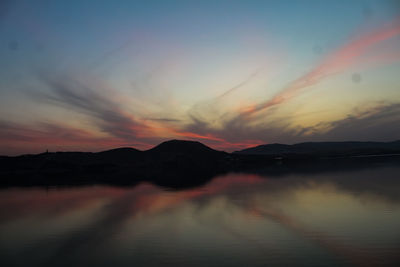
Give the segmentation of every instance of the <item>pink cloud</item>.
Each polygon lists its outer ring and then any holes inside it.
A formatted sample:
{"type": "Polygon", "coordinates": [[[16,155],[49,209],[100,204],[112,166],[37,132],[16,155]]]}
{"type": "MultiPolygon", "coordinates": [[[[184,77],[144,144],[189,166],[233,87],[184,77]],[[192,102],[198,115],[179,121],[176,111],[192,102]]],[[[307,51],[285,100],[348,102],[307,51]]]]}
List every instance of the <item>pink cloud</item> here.
{"type": "MultiPolygon", "coordinates": [[[[363,62],[363,56],[373,47],[387,40],[400,35],[400,18],[398,18],[393,21],[379,28],[359,36],[344,45],[324,59],[320,64],[310,71],[292,82],[286,87],[272,98],[258,104],[243,108],[239,112],[243,115],[249,115],[254,113],[282,103],[294,97],[300,93],[305,89],[320,82],[327,77],[344,71],[358,63],[363,62]]],[[[372,67],[399,60],[398,52],[393,52],[397,56],[394,58],[384,53],[369,57],[369,66],[372,67]],[[377,64],[373,64],[374,62],[370,60],[375,58],[377,64]]]]}

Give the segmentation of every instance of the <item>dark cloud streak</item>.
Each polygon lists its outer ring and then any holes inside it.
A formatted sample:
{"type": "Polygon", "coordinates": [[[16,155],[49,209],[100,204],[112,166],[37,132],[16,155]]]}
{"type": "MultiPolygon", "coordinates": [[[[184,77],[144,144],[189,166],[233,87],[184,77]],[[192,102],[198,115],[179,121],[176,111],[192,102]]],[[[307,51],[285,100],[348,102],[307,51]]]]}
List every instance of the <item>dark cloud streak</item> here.
{"type": "Polygon", "coordinates": [[[66,108],[71,108],[79,111],[94,119],[96,126],[100,128],[102,131],[119,138],[132,141],[137,139],[140,131],[144,130],[148,127],[129,114],[123,112],[115,102],[109,97],[104,94],[99,93],[98,89],[95,90],[79,82],[67,79],[47,77],[42,77],[42,81],[50,88],[50,92],[41,93],[34,93],[37,100],[66,108]]]}
{"type": "Polygon", "coordinates": [[[261,140],[267,143],[292,143],[308,141],[346,141],[351,140],[368,141],[372,140],[379,141],[388,141],[400,139],[400,103],[377,103],[371,107],[362,109],[362,111],[353,110],[352,115],[333,121],[322,122],[313,126],[307,127],[295,127],[290,125],[291,117],[279,117],[267,123],[260,123],[252,126],[246,117],[234,116],[222,122],[222,127],[215,129],[206,122],[195,116],[191,116],[192,122],[186,126],[186,130],[200,134],[212,134],[218,137],[222,137],[228,141],[233,142],[247,140],[261,140]]]}

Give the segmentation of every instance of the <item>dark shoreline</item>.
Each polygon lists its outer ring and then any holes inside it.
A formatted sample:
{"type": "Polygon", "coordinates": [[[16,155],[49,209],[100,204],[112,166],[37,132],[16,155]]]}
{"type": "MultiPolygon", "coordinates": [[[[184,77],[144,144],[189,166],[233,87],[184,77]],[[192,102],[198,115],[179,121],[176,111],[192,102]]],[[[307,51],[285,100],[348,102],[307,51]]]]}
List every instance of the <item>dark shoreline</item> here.
{"type": "Polygon", "coordinates": [[[216,151],[196,142],[178,141],[173,147],[167,146],[147,151],[140,151],[128,148],[117,149],[98,153],[69,152],[44,153],[36,155],[28,155],[16,157],[0,157],[0,187],[30,187],[34,186],[51,187],[94,185],[132,186],[145,181],[161,186],[176,189],[200,186],[208,182],[216,176],[232,172],[242,172],[256,174],[270,178],[277,178],[292,174],[316,175],[322,173],[358,170],[378,168],[391,165],[400,165],[400,154],[392,153],[373,155],[337,155],[330,157],[324,157],[318,154],[254,155],[216,151]]]}

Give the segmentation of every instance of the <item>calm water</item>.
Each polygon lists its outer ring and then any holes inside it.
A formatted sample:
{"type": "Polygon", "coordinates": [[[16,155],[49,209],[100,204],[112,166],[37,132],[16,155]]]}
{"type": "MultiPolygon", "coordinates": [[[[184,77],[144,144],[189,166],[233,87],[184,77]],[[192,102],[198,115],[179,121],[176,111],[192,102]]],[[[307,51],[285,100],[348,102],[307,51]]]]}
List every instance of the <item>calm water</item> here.
{"type": "Polygon", "coordinates": [[[0,190],[0,266],[235,266],[400,266],[400,167],[395,165],[384,165],[378,168],[315,174],[293,174],[277,178],[250,174],[230,174],[217,177],[202,187],[177,191],[169,190],[145,183],[132,187],[89,186],[85,187],[44,189],[44,188],[6,189],[0,190]]]}

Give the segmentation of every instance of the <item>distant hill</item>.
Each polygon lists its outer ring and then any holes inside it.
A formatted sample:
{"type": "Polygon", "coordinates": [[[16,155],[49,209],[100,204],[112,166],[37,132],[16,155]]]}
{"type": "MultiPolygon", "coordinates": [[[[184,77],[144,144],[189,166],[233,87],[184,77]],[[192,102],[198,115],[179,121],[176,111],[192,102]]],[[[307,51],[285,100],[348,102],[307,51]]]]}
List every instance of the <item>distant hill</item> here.
{"type": "Polygon", "coordinates": [[[154,154],[160,154],[164,153],[173,154],[210,154],[223,153],[223,152],[215,150],[201,143],[196,141],[178,140],[170,140],[162,143],[158,145],[153,148],[146,151],[147,153],[154,154]]]}
{"type": "Polygon", "coordinates": [[[151,149],[143,152],[147,155],[147,157],[160,159],[167,160],[175,159],[180,157],[185,158],[192,158],[198,160],[205,160],[219,158],[226,156],[227,154],[226,152],[218,151],[211,148],[201,143],[196,141],[176,140],[171,140],[162,143],[151,149]]]}
{"type": "Polygon", "coordinates": [[[300,143],[291,145],[281,144],[271,144],[261,145],[234,152],[235,154],[258,155],[268,155],[283,156],[306,155],[331,157],[344,156],[350,156],[373,155],[396,153],[400,153],[400,141],[396,141],[392,142],[314,142],[300,143]]]}

